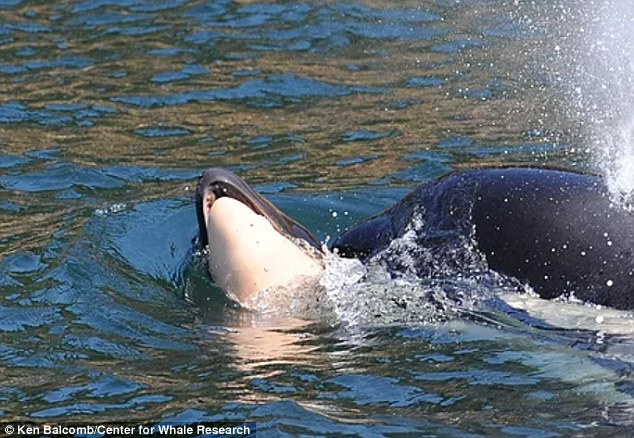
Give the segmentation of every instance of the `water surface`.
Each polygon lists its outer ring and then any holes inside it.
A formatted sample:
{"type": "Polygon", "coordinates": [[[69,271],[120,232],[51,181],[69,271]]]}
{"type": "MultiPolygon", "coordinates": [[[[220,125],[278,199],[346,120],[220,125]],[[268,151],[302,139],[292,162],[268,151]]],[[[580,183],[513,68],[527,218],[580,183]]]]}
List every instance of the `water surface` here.
{"type": "MultiPolygon", "coordinates": [[[[48,2],[11,0],[0,4],[0,421],[255,421],[261,436],[409,436],[486,437],[627,436],[632,434],[634,345],[631,334],[606,334],[600,325],[583,330],[553,326],[497,303],[458,313],[439,308],[416,323],[355,322],[347,313],[333,321],[306,321],[290,316],[262,317],[238,309],[214,288],[191,249],[196,228],[192,192],[201,170],[214,165],[232,169],[325,240],[354,223],[389,206],[414,186],[459,167],[523,163],[571,168],[599,167],[588,143],[577,134],[579,123],[565,107],[554,73],[574,70],[574,64],[559,70],[547,62],[560,41],[570,42],[576,1],[536,2],[530,7],[502,0],[344,1],[317,2],[96,0],[48,2]]],[[[387,294],[403,292],[395,283],[387,294]]]]}

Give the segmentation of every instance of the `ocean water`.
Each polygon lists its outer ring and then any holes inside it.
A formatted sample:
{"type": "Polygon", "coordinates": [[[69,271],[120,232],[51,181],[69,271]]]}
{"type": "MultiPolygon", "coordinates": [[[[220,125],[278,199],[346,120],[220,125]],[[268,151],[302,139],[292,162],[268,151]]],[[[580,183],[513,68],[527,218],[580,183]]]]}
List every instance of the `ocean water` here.
{"type": "Polygon", "coordinates": [[[572,303],[549,303],[461,275],[446,275],[443,279],[391,280],[375,272],[361,280],[360,267],[332,257],[327,263],[330,312],[250,312],[227,300],[206,275],[204,262],[191,243],[197,229],[192,194],[200,171],[212,166],[230,168],[327,242],[349,226],[391,205],[413,187],[457,168],[522,164],[604,172],[617,201],[630,205],[631,131],[631,5],[622,1],[389,0],[307,2],[227,0],[191,1],[97,0],[52,2],[0,0],[0,435],[8,422],[95,423],[255,423],[258,436],[611,437],[634,435],[634,320],[631,314],[572,303]]]}

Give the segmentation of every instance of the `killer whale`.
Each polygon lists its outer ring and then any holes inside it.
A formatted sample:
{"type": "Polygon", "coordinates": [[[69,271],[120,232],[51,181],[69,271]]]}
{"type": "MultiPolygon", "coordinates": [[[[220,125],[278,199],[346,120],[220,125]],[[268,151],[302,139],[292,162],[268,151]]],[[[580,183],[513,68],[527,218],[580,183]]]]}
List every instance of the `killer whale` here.
{"type": "MultiPolygon", "coordinates": [[[[426,264],[414,259],[412,268],[422,277],[430,274],[428,259],[438,256],[445,250],[443,242],[454,240],[461,244],[471,242],[474,247],[467,252],[480,256],[487,268],[528,285],[544,299],[571,295],[583,301],[623,310],[634,310],[634,214],[612,203],[605,181],[597,175],[545,168],[507,167],[503,168],[480,168],[457,171],[420,186],[387,210],[347,230],[335,240],[331,248],[343,257],[356,257],[364,261],[389,248],[390,243],[411,231],[412,221],[417,217],[422,224],[417,230],[416,243],[420,246],[418,254],[425,254],[426,264]]],[[[319,275],[323,268],[313,256],[313,261],[303,259],[308,247],[314,255],[320,251],[320,243],[306,228],[284,214],[237,176],[224,169],[209,169],[201,177],[195,193],[200,245],[209,245],[209,271],[221,287],[242,299],[265,287],[291,281],[295,274],[319,275]],[[253,239],[244,241],[247,225],[233,234],[242,240],[232,246],[213,245],[217,235],[228,232],[224,227],[210,226],[211,209],[224,201],[227,214],[217,216],[222,223],[237,222],[237,215],[254,215],[265,219],[271,226],[261,233],[277,233],[291,244],[272,243],[273,248],[253,244],[253,239]],[[264,280],[236,282],[236,278],[267,268],[265,260],[272,258],[281,260],[276,266],[278,277],[271,275],[264,280]],[[250,265],[255,259],[231,258],[236,253],[266,251],[264,256],[250,265]],[[244,264],[238,269],[234,264],[238,262],[244,264]]]]}
{"type": "MultiPolygon", "coordinates": [[[[406,234],[415,214],[423,221],[421,234],[430,229],[434,229],[434,239],[421,239],[421,245],[434,245],[437,240],[467,237],[484,257],[489,269],[514,278],[528,285],[544,299],[571,295],[583,301],[623,310],[634,310],[634,214],[613,203],[602,177],[583,173],[542,168],[509,167],[505,168],[484,168],[458,171],[418,187],[389,209],[348,230],[335,240],[333,247],[340,255],[365,260],[386,249],[393,240],[406,234]]],[[[425,268],[416,266],[421,272],[425,268]]]]}

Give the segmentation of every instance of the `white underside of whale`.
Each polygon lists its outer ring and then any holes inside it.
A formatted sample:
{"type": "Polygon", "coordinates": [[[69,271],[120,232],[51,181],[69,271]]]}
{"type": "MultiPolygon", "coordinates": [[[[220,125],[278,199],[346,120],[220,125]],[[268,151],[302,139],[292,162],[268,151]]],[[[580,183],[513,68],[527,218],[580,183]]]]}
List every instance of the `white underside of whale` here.
{"type": "Polygon", "coordinates": [[[548,300],[540,298],[532,294],[504,292],[497,295],[507,303],[507,304],[516,309],[525,311],[531,316],[555,327],[573,330],[586,330],[609,334],[634,335],[634,314],[629,311],[623,311],[585,303],[560,300],[548,300]]]}
{"type": "Polygon", "coordinates": [[[319,261],[305,250],[275,229],[265,217],[256,213],[243,203],[230,197],[221,197],[213,202],[212,206],[204,211],[206,221],[209,244],[209,270],[214,281],[225,291],[242,304],[258,292],[267,289],[292,284],[297,277],[314,277],[320,275],[323,269],[319,261]]]}

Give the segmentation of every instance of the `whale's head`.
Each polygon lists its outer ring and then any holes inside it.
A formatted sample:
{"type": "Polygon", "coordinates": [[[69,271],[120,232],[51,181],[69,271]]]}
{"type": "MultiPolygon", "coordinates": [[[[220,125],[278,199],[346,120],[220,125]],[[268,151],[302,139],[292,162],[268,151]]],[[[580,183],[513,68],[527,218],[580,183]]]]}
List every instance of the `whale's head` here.
{"type": "Polygon", "coordinates": [[[320,251],[320,243],[308,230],[286,215],[232,172],[216,167],[203,172],[196,190],[196,206],[200,242],[203,247],[208,245],[208,263],[211,276],[218,286],[242,303],[246,301],[259,291],[272,287],[289,286],[298,277],[312,277],[320,274],[323,268],[319,259],[314,255],[320,251]]]}

